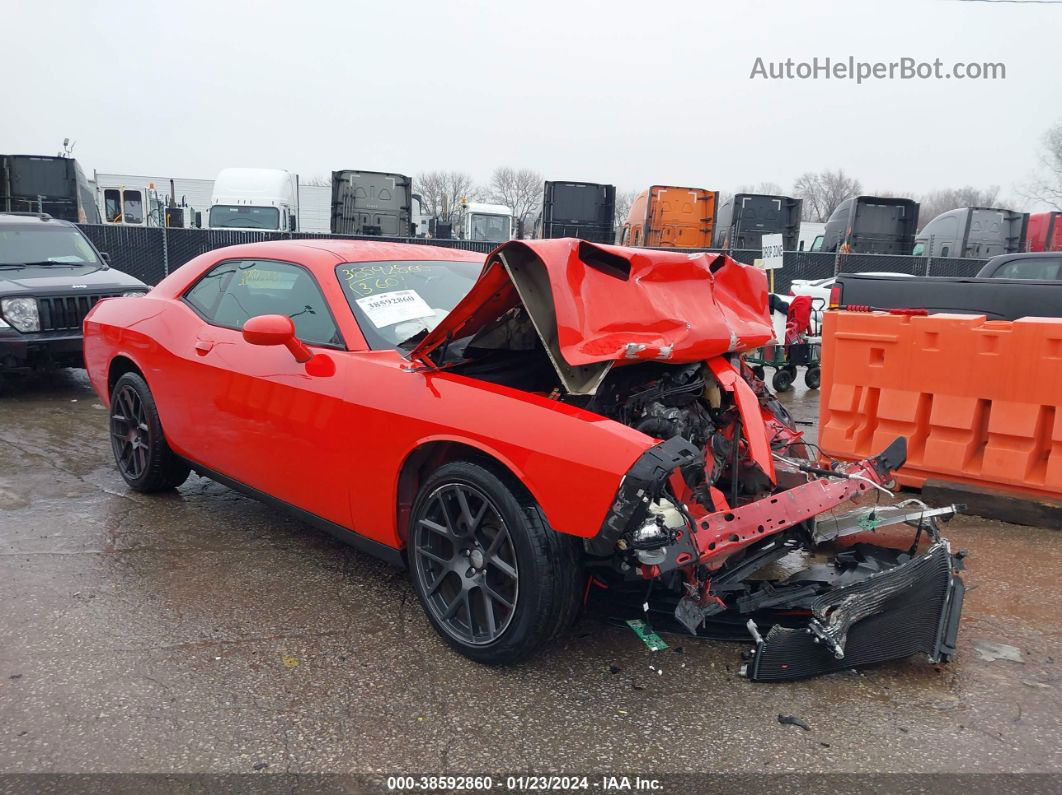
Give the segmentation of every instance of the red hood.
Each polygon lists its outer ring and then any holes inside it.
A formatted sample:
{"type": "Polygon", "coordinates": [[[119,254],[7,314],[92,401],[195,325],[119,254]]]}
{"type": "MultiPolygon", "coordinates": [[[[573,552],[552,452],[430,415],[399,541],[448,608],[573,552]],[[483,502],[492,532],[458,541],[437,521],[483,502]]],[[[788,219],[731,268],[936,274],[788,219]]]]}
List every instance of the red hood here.
{"type": "Polygon", "coordinates": [[[764,272],[720,254],[685,253],[593,244],[575,239],[506,242],[490,254],[478,282],[459,304],[411,353],[414,358],[431,365],[430,354],[445,342],[471,335],[522,300],[563,379],[572,393],[592,392],[611,364],[621,360],[655,360],[683,363],[707,360],[725,353],[745,351],[762,346],[774,335],[768,315],[767,281],[764,272]]]}

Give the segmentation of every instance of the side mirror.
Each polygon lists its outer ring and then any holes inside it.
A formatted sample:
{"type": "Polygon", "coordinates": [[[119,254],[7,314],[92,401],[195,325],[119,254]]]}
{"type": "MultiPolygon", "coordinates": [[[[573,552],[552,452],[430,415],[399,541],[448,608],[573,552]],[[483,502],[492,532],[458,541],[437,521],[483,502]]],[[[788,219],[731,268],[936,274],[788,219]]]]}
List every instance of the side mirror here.
{"type": "Polygon", "coordinates": [[[250,344],[268,346],[282,345],[288,348],[296,360],[301,363],[309,362],[313,357],[312,352],[301,342],[296,338],[294,324],[291,318],[283,315],[263,315],[249,318],[243,326],[242,334],[245,341],[250,344]]]}
{"type": "Polygon", "coordinates": [[[296,232],[297,222],[297,218],[293,213],[289,218],[289,232],[296,232]]]}
{"type": "Polygon", "coordinates": [[[194,226],[197,228],[202,228],[202,215],[201,211],[194,211],[194,226]]]}
{"type": "Polygon", "coordinates": [[[110,264],[111,260],[110,254],[107,252],[100,252],[100,257],[104,263],[110,264]]]}

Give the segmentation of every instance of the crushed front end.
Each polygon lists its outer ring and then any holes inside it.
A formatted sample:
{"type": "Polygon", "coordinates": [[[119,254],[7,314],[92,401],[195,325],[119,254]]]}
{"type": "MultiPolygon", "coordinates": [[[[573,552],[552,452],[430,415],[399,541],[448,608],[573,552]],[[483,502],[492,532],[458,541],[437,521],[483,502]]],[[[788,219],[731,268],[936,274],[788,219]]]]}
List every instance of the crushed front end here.
{"type": "MultiPolygon", "coordinates": [[[[747,674],[754,680],[790,679],[921,652],[941,661],[952,655],[962,600],[959,561],[938,533],[937,522],[955,511],[879,506],[892,472],[906,461],[906,441],[899,438],[876,458],[853,463],[821,461],[785,409],[740,356],[773,339],[765,274],[722,255],[602,246],[576,240],[511,241],[492,252],[476,285],[437,327],[408,341],[411,359],[420,365],[527,392],[604,417],[638,431],[647,444],[644,453],[626,470],[597,534],[584,540],[590,599],[618,618],[646,617],[655,626],[707,636],[756,641],[747,674]],[[865,513],[838,514],[853,503],[871,501],[865,513]],[[882,533],[907,526],[912,536],[900,540],[882,533]]],[[[570,499],[579,499],[579,483],[572,482],[570,499]]]]}
{"type": "Polygon", "coordinates": [[[599,534],[587,542],[596,599],[615,615],[643,613],[655,627],[714,637],[751,638],[755,646],[743,671],[753,681],[791,680],[922,653],[936,663],[953,656],[963,596],[961,556],[952,553],[937,524],[955,514],[955,508],[932,509],[915,501],[889,505],[891,472],[906,461],[906,440],[899,438],[877,457],[854,463],[818,462],[783,408],[739,359],[721,358],[686,373],[694,388],[676,392],[675,373],[666,374],[632,403],[626,392],[617,402],[633,414],[627,421],[666,440],[647,451],[628,472],[599,534]]]}

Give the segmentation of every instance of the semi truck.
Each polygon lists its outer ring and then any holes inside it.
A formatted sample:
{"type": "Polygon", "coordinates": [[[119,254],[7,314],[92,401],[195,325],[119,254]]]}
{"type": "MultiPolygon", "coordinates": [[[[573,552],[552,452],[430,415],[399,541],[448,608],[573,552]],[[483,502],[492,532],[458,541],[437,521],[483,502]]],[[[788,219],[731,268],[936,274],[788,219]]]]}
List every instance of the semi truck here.
{"type": "Polygon", "coordinates": [[[833,212],[826,224],[821,250],[829,252],[857,253],[908,254],[912,251],[918,222],[919,203],[911,199],[867,196],[856,196],[841,202],[833,212]]]}
{"type": "Polygon", "coordinates": [[[914,255],[937,257],[961,257],[986,258],[1007,253],[1015,253],[1024,250],[1028,214],[1001,208],[966,207],[950,210],[939,215],[925,225],[915,238],[914,255]]]}
{"type": "Polygon", "coordinates": [[[26,155],[0,155],[0,212],[16,212],[45,213],[53,218],[79,223],[100,223],[100,215],[96,205],[94,192],[76,160],[70,157],[26,155]]]}
{"type": "Polygon", "coordinates": [[[510,208],[504,205],[469,202],[462,202],[458,222],[460,239],[467,240],[500,243],[513,239],[513,215],[510,208]]]}
{"type": "Polygon", "coordinates": [[[785,196],[744,193],[738,193],[721,205],[717,214],[714,233],[715,247],[731,249],[762,249],[761,237],[765,234],[783,234],[783,250],[796,250],[800,234],[801,200],[785,196]]]}
{"type": "Polygon", "coordinates": [[[227,168],[220,171],[214,182],[207,226],[211,229],[274,231],[298,231],[299,197],[298,176],[285,170],[252,168],[227,168]]]}
{"type": "Polygon", "coordinates": [[[575,181],[545,181],[542,208],[537,222],[536,237],[550,239],[554,238],[571,237],[602,243],[613,243],[615,239],[614,219],[616,188],[612,185],[575,181]]]}
{"type": "Polygon", "coordinates": [[[822,222],[801,222],[799,228],[799,234],[797,248],[798,251],[809,251],[813,252],[821,250],[824,237],[825,228],[826,224],[822,222]]]}
{"type": "Polygon", "coordinates": [[[1056,211],[1029,214],[1026,236],[1026,250],[1030,252],[1062,251],[1062,224],[1059,220],[1062,212],[1056,211]]]}
{"type": "Polygon", "coordinates": [[[653,247],[712,248],[718,198],[718,192],[700,188],[655,185],[637,195],[631,207],[621,233],[622,245],[653,247]]]}
{"type": "Polygon", "coordinates": [[[408,237],[416,234],[412,221],[412,180],[407,176],[399,174],[356,170],[332,171],[332,199],[331,232],[337,234],[401,237],[408,237]]]}

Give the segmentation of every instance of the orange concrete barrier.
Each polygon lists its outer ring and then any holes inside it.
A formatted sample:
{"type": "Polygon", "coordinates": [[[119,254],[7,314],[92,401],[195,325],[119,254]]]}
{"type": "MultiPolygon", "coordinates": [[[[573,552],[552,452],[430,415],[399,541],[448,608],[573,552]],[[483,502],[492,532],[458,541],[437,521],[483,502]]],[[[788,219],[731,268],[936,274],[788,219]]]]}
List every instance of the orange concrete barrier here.
{"type": "Polygon", "coordinates": [[[831,311],[824,314],[819,442],[824,453],[839,459],[859,459],[881,452],[898,434],[908,437],[908,462],[898,473],[899,483],[920,488],[928,478],[993,487],[1032,496],[1062,497],[1062,318],[1025,318],[1014,321],[988,321],[982,316],[940,314],[918,317],[885,314],[831,311]]]}

